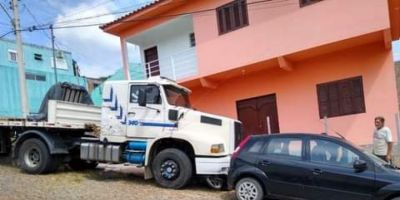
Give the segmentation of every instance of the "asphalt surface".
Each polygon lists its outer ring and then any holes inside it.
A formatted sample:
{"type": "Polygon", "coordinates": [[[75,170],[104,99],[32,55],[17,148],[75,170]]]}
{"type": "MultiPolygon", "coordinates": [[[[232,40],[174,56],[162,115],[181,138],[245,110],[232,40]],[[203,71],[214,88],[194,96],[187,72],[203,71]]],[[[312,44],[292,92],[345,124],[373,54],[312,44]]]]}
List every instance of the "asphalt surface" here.
{"type": "Polygon", "coordinates": [[[136,199],[164,200],[179,199],[201,200],[224,199],[222,200],[234,199],[234,192],[220,191],[208,188],[206,184],[196,179],[184,189],[180,190],[165,189],[157,186],[154,180],[143,180],[142,169],[129,166],[119,165],[115,166],[111,165],[101,165],[96,169],[77,172],[70,170],[65,167],[61,167],[57,172],[45,175],[31,175],[24,173],[16,167],[12,165],[10,159],[5,157],[0,157],[0,200],[51,200],[55,199],[60,200],[67,200],[92,199],[101,200],[136,199]]]}

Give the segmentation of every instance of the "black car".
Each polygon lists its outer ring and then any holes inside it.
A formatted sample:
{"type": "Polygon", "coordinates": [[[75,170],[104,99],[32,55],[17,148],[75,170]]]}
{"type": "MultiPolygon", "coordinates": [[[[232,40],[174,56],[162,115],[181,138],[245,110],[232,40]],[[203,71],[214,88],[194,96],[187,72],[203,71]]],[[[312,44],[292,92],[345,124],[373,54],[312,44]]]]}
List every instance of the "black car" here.
{"type": "Polygon", "coordinates": [[[235,189],[237,199],[258,200],[268,197],[283,199],[348,200],[346,199],[362,200],[366,199],[387,200],[400,199],[400,171],[376,157],[359,149],[344,139],[320,134],[274,134],[270,135],[251,136],[243,140],[232,156],[231,166],[228,177],[228,188],[235,189]]]}

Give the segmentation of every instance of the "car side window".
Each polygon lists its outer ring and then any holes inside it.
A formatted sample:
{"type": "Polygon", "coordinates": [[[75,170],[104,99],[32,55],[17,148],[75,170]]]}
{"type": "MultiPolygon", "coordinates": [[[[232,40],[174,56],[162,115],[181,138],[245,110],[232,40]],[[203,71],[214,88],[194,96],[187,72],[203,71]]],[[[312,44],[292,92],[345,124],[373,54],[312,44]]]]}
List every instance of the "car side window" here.
{"type": "Polygon", "coordinates": [[[354,162],[354,161],[359,159],[359,157],[356,153],[344,146],[337,143],[326,140],[318,139],[311,139],[310,142],[310,160],[313,162],[318,162],[326,164],[334,165],[338,165],[348,167],[352,167],[354,162]]]}
{"type": "Polygon", "coordinates": [[[289,158],[297,159],[301,159],[302,155],[302,143],[303,145],[302,139],[298,138],[271,138],[266,149],[263,151],[268,155],[283,156],[289,158]]]}
{"type": "Polygon", "coordinates": [[[247,151],[251,153],[260,153],[263,147],[265,142],[263,141],[265,140],[260,140],[256,141],[251,144],[250,145],[250,146],[247,151]]]}
{"type": "Polygon", "coordinates": [[[149,104],[161,104],[161,100],[160,91],[157,85],[132,85],[131,88],[130,99],[130,103],[138,103],[139,90],[141,90],[145,91],[146,95],[146,103],[149,104]]]}

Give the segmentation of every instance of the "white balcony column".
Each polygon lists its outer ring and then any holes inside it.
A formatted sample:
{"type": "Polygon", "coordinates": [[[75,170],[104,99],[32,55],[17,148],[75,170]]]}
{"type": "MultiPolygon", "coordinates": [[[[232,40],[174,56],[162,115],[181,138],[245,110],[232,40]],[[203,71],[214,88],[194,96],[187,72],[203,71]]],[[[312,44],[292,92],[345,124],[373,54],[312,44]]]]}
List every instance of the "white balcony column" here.
{"type": "Polygon", "coordinates": [[[130,80],[129,62],[128,57],[128,52],[126,40],[125,38],[120,37],[121,49],[122,57],[123,69],[125,77],[126,80],[130,80]]]}

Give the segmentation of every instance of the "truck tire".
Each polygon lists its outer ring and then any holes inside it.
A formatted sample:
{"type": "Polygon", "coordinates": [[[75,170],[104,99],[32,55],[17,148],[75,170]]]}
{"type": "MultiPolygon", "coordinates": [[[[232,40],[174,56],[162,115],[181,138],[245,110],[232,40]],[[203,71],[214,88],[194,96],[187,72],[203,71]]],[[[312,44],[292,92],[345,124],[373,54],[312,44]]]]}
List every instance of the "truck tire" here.
{"type": "Polygon", "coordinates": [[[38,139],[32,138],[34,139],[29,139],[23,142],[19,149],[18,155],[18,159],[21,169],[26,172],[30,174],[44,174],[56,169],[55,163],[53,162],[53,158],[50,153],[45,143],[38,139]]]}
{"type": "Polygon", "coordinates": [[[68,167],[69,167],[73,170],[79,171],[89,169],[95,169],[97,167],[98,163],[98,162],[93,161],[89,161],[77,159],[73,159],[68,163],[68,167]]]}
{"type": "Polygon", "coordinates": [[[193,170],[192,164],[190,160],[186,154],[180,150],[173,148],[169,148],[162,151],[156,155],[152,163],[152,171],[155,179],[158,184],[162,187],[166,188],[179,189],[187,185],[192,176],[193,170]]]}

